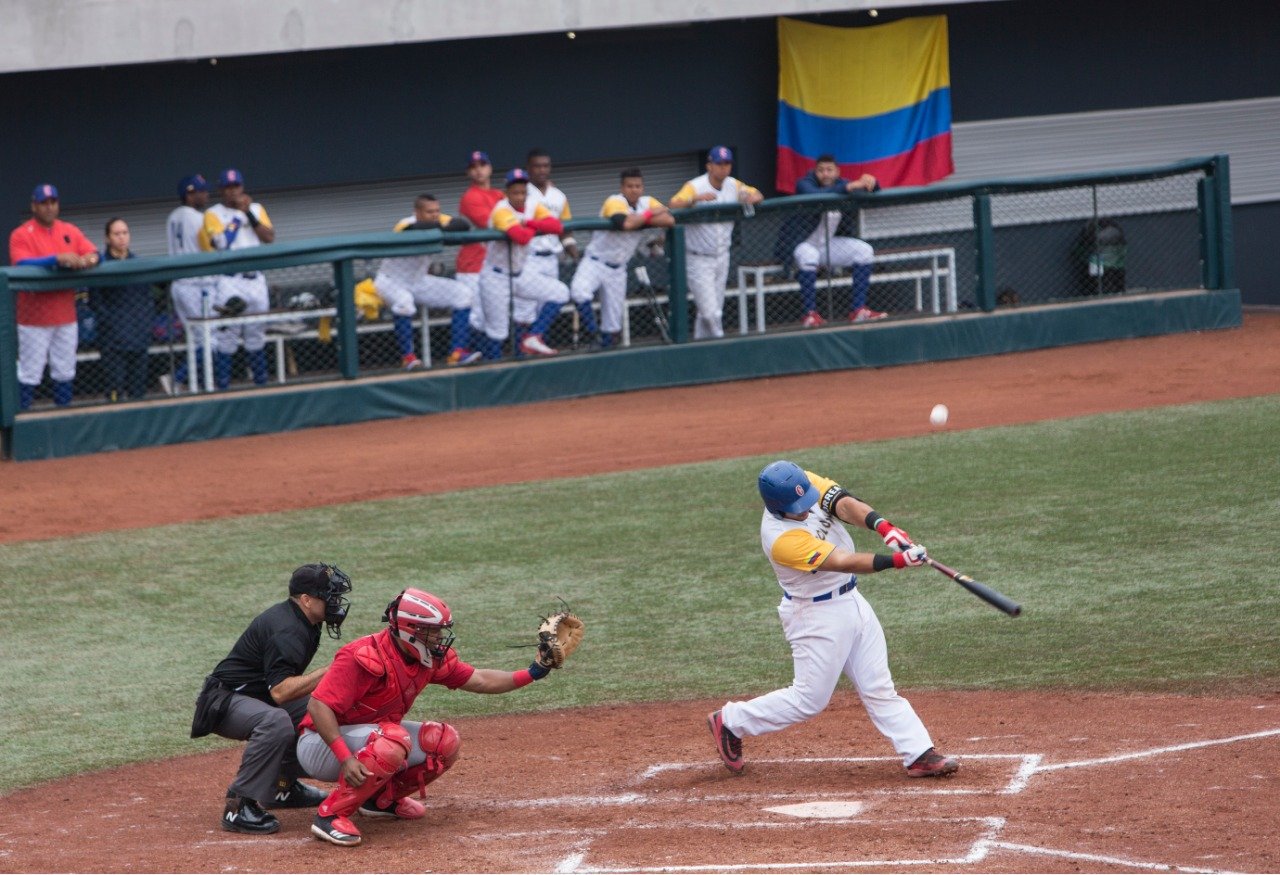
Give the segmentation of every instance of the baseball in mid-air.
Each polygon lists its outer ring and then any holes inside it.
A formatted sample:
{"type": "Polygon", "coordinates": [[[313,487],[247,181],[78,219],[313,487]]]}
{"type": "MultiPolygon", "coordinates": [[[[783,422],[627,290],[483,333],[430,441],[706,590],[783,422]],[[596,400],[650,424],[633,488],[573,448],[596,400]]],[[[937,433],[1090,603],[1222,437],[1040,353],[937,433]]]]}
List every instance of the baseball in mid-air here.
{"type": "Polygon", "coordinates": [[[935,426],[941,426],[947,424],[949,413],[947,406],[943,404],[936,404],[931,410],[929,418],[931,423],[935,426]]]}

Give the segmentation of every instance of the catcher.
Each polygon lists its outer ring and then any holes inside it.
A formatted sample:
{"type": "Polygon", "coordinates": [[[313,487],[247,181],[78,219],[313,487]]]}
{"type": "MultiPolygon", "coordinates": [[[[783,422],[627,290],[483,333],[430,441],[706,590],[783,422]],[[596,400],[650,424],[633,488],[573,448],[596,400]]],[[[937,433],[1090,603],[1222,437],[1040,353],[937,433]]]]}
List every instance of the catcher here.
{"type": "Polygon", "coordinates": [[[430,683],[475,693],[506,693],[532,683],[562,665],[583,639],[583,623],[567,611],[544,620],[538,632],[538,655],[528,668],[514,672],[474,667],[460,660],[455,650],[451,611],[441,599],[418,588],[405,589],[390,602],[382,618],[388,628],[343,646],[312,695],[297,745],[298,760],[314,779],[338,782],[338,786],[319,806],[311,828],[316,837],[344,847],[359,845],[363,836],[350,818],[357,812],[367,817],[415,819],[425,816],[425,807],[414,796],[425,797],[425,788],[453,766],[459,754],[460,740],[457,730],[447,723],[404,720],[417,695],[430,683]]]}

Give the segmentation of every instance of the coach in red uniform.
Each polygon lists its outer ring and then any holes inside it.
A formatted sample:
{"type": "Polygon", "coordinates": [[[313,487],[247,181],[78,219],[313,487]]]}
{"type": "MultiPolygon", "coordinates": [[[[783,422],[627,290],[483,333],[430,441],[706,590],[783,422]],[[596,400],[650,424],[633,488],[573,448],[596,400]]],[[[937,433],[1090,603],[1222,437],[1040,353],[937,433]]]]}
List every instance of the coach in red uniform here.
{"type": "MultiPolygon", "coordinates": [[[[60,406],[68,405],[72,399],[78,341],[74,288],[39,292],[19,291],[16,295],[16,317],[18,336],[18,378],[20,386],[20,408],[30,409],[47,363],[53,383],[55,403],[60,406]]],[[[59,220],[60,205],[58,190],[51,184],[40,184],[34,189],[31,202],[32,218],[12,231],[9,243],[11,264],[80,270],[96,266],[100,260],[96,249],[75,225],[59,220]]]]}
{"type": "Polygon", "coordinates": [[[425,795],[425,787],[449,769],[459,756],[460,740],[457,731],[447,723],[404,720],[419,693],[431,683],[475,693],[505,693],[526,685],[550,672],[536,660],[527,669],[514,672],[476,668],[460,660],[453,646],[451,611],[441,599],[420,589],[408,588],[391,601],[382,617],[389,627],[343,646],[312,696],[297,745],[298,760],[313,778],[340,784],[319,806],[311,830],[316,837],[346,847],[360,844],[362,836],[350,818],[358,810],[363,816],[408,819],[423,818],[426,809],[411,794],[425,795]]]}

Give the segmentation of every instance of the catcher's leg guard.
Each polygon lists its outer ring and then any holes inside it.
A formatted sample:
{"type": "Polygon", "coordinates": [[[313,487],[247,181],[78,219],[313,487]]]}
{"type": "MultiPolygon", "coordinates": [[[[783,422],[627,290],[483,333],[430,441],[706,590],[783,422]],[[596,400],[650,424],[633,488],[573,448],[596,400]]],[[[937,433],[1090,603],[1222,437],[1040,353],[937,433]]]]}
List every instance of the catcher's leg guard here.
{"type": "Polygon", "coordinates": [[[426,786],[438,778],[456,762],[460,749],[460,738],[455,728],[448,724],[436,722],[426,722],[419,727],[418,745],[426,755],[425,761],[397,774],[386,786],[375,800],[370,800],[360,807],[360,814],[376,817],[396,817],[402,819],[416,819],[425,815],[425,807],[411,796],[416,793],[424,799],[426,786]]]}
{"type": "Polygon", "coordinates": [[[348,817],[355,812],[361,803],[373,796],[386,785],[403,764],[411,751],[411,742],[408,732],[397,723],[382,723],[370,734],[364,747],[354,755],[371,773],[359,787],[352,787],[340,775],[339,786],[316,809],[320,818],[336,817],[348,817]]]}

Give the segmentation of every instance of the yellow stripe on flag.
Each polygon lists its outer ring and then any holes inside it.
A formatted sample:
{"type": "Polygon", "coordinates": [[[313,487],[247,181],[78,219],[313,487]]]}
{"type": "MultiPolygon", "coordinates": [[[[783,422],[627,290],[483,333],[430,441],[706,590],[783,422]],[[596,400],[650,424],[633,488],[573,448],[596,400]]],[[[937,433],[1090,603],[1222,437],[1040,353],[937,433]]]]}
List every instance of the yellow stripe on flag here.
{"type": "Polygon", "coordinates": [[[888,113],[920,102],[937,89],[949,86],[949,61],[946,16],[917,17],[870,27],[848,28],[812,24],[785,18],[778,18],[779,62],[779,99],[807,113],[838,118],[860,118],[888,113]]]}

